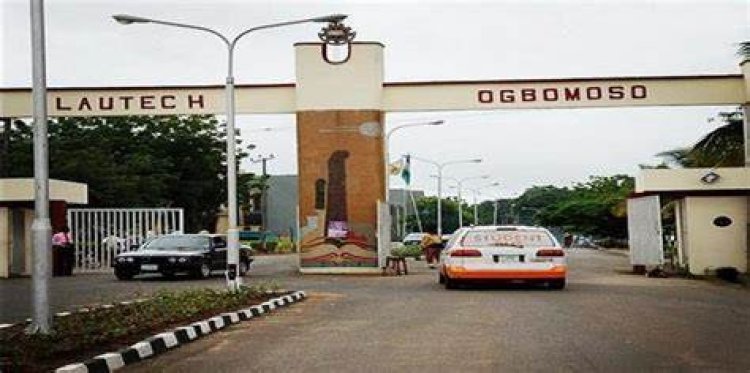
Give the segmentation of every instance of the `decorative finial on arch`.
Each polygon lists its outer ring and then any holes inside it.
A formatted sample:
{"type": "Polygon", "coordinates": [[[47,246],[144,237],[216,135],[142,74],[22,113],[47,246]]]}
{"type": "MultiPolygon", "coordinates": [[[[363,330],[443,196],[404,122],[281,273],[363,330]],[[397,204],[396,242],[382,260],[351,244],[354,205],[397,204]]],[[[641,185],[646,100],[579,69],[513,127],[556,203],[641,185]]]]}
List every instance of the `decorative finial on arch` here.
{"type": "Polygon", "coordinates": [[[344,25],[342,21],[337,21],[328,22],[328,25],[322,28],[318,35],[321,41],[328,45],[333,45],[338,46],[351,43],[356,36],[356,32],[352,31],[351,27],[344,25]]]}

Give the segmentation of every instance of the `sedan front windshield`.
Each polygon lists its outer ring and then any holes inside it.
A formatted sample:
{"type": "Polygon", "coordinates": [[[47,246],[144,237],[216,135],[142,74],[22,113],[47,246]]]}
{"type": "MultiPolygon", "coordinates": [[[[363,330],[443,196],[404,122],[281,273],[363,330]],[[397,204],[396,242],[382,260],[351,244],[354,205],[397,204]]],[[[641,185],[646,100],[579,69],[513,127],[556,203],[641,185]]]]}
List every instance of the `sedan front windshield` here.
{"type": "Polygon", "coordinates": [[[151,250],[168,251],[172,250],[189,251],[207,250],[209,247],[209,241],[208,237],[200,236],[161,236],[153,239],[143,246],[141,250],[151,250]]]}

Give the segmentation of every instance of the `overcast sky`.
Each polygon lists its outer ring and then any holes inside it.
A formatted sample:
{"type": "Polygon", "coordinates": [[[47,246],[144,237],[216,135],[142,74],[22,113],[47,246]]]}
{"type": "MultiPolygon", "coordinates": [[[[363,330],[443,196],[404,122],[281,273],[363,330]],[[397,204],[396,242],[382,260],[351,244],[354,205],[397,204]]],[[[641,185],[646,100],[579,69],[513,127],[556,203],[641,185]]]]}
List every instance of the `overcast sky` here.
{"type": "MultiPolygon", "coordinates": [[[[225,72],[225,51],[218,41],[206,34],[150,25],[121,26],[112,21],[109,15],[123,13],[208,26],[233,34],[254,25],[334,13],[350,14],[347,24],[357,30],[357,40],[384,42],[386,81],[450,80],[723,74],[740,74],[736,52],[738,41],[750,40],[750,1],[495,1],[491,2],[261,1],[136,1],[110,0],[88,1],[48,0],[46,4],[47,20],[48,82],[51,87],[83,86],[223,84],[225,72]]],[[[716,107],[663,108],[583,109],[387,114],[387,125],[445,118],[446,126],[406,129],[393,135],[390,148],[393,156],[407,152],[439,161],[476,157],[484,158],[483,164],[445,169],[454,178],[488,174],[491,179],[473,184],[477,187],[497,181],[503,186],[486,194],[515,196],[529,186],[545,184],[570,185],[591,175],[636,174],[640,163],[657,163],[654,153],[691,144],[719,124],[706,120],[725,108],[716,107]]],[[[241,42],[236,58],[236,75],[238,84],[294,82],[294,42],[316,41],[317,25],[303,25],[259,33],[241,42]]],[[[2,49],[0,87],[30,86],[30,41],[28,0],[0,0],[2,49]]],[[[246,142],[257,143],[259,154],[276,154],[268,169],[273,174],[296,173],[296,142],[293,115],[240,116],[237,121],[246,142]]],[[[414,187],[434,191],[431,166],[413,161],[414,187]]],[[[246,162],[242,168],[257,172],[261,166],[246,162]]]]}

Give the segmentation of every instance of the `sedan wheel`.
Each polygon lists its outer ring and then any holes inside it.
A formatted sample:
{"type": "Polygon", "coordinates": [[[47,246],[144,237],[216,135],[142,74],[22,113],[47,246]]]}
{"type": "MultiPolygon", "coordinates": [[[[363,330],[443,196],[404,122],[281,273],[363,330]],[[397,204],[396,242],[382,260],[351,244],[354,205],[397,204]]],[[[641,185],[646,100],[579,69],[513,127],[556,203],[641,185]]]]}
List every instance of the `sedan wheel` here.
{"type": "Polygon", "coordinates": [[[132,280],[134,276],[132,273],[126,271],[115,269],[114,274],[115,272],[115,277],[119,280],[125,281],[132,280]]]}
{"type": "Polygon", "coordinates": [[[239,276],[245,276],[248,271],[248,265],[246,261],[242,260],[241,260],[239,264],[239,276]]]}
{"type": "Polygon", "coordinates": [[[199,278],[206,278],[210,276],[211,274],[211,269],[208,263],[202,263],[199,269],[195,272],[194,277],[199,278]]]}

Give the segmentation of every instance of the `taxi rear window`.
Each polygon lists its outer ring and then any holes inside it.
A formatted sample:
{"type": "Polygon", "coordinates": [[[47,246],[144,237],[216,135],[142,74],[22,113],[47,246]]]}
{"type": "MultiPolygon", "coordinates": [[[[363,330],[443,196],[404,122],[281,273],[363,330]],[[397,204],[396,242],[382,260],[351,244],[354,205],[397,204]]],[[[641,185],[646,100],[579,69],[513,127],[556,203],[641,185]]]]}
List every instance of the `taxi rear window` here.
{"type": "Polygon", "coordinates": [[[462,241],[462,246],[483,247],[514,246],[517,247],[531,247],[556,246],[550,234],[542,230],[474,230],[466,233],[462,241]]]}

